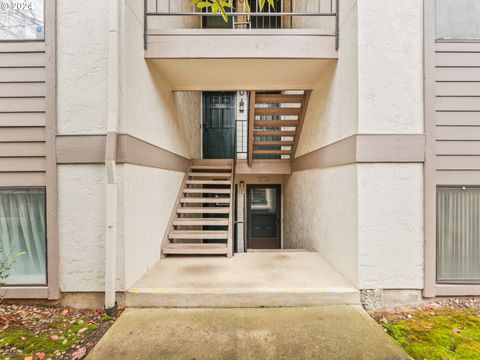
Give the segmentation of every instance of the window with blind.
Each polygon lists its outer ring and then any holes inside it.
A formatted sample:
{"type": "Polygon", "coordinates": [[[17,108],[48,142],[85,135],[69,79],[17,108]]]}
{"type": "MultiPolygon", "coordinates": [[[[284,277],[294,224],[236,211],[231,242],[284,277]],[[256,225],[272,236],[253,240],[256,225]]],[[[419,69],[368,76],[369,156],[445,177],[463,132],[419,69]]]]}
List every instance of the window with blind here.
{"type": "Polygon", "coordinates": [[[465,284],[480,283],[480,188],[468,188],[450,187],[437,189],[437,283],[456,283],[465,284]]]}
{"type": "Polygon", "coordinates": [[[0,0],[0,40],[10,40],[14,41],[23,40],[44,40],[44,0],[30,0],[26,1],[16,0],[0,0]]]}
{"type": "Polygon", "coordinates": [[[0,259],[12,265],[7,278],[0,281],[8,285],[46,285],[46,232],[45,209],[45,190],[41,188],[0,188],[0,259]]]}
{"type": "Polygon", "coordinates": [[[436,0],[436,7],[437,40],[442,41],[480,41],[480,1],[476,0],[436,0]]]}

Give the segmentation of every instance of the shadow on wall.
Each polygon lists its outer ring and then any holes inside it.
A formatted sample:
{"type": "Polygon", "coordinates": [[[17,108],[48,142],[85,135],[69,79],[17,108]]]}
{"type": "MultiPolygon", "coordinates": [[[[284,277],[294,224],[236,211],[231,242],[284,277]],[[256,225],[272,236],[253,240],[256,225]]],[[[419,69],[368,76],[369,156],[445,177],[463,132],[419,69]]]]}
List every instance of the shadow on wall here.
{"type": "Polygon", "coordinates": [[[334,110],[335,104],[335,82],[337,70],[337,63],[333,62],[328,65],[313,89],[302,131],[299,141],[296,158],[297,157],[316,150],[326,145],[331,137],[329,131],[335,124],[334,110]]]}
{"type": "MultiPolygon", "coordinates": [[[[190,158],[199,158],[200,154],[200,146],[201,102],[201,92],[190,91],[182,92],[173,92],[170,84],[153,64],[147,61],[147,67],[155,87],[155,95],[160,103],[163,111],[163,113],[158,116],[167,117],[168,121],[161,119],[165,125],[165,132],[176,134],[183,140],[183,144],[180,155],[190,158]]],[[[176,139],[176,136],[171,137],[176,139]]]]}

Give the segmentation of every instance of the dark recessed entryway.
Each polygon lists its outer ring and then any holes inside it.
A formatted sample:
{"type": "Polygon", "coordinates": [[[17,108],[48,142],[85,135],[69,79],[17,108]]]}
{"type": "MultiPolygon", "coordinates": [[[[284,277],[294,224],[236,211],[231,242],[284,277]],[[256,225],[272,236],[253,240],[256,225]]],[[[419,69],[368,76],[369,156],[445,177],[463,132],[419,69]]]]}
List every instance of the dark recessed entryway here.
{"type": "Polygon", "coordinates": [[[247,243],[247,249],[281,249],[281,185],[248,185],[247,190],[248,236],[247,243]]]}

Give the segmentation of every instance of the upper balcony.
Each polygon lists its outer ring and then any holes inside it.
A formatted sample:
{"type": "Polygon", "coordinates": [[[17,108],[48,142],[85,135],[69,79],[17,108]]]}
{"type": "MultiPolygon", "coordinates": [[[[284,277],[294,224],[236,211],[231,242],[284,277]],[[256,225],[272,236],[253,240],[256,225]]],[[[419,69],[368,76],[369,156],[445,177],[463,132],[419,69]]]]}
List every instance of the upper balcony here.
{"type": "Polygon", "coordinates": [[[223,19],[221,15],[199,10],[192,5],[191,0],[145,0],[145,56],[167,79],[175,90],[259,90],[263,89],[278,90],[300,90],[311,89],[327,65],[338,58],[339,32],[338,16],[339,0],[275,0],[276,4],[274,8],[267,4],[263,10],[259,10],[258,0],[250,0],[251,8],[250,15],[246,11],[244,0],[234,0],[234,7],[228,14],[228,23],[223,19]]]}

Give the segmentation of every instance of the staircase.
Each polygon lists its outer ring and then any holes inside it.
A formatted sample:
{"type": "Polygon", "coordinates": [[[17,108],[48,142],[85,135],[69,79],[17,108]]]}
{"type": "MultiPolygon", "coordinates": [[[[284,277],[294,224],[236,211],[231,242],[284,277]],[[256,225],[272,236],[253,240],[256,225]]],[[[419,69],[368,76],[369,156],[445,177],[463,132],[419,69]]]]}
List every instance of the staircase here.
{"type": "Polygon", "coordinates": [[[252,91],[250,96],[249,135],[249,142],[248,161],[249,165],[255,160],[276,159],[281,160],[294,158],[311,92],[307,91],[291,93],[276,93],[258,92],[252,91]]]}
{"type": "Polygon", "coordinates": [[[234,177],[233,160],[193,160],[192,166],[185,177],[181,192],[178,197],[163,244],[162,255],[226,255],[230,258],[233,254],[233,213],[234,177]]]}

